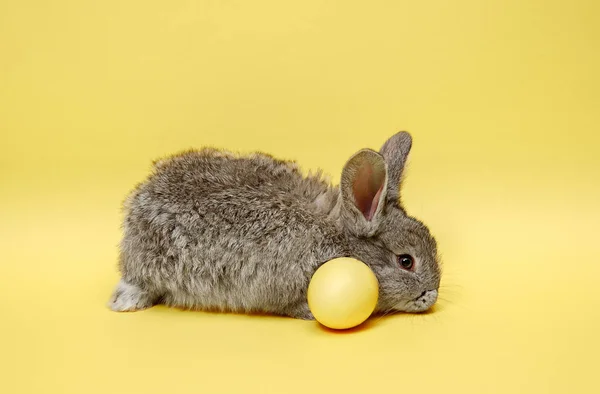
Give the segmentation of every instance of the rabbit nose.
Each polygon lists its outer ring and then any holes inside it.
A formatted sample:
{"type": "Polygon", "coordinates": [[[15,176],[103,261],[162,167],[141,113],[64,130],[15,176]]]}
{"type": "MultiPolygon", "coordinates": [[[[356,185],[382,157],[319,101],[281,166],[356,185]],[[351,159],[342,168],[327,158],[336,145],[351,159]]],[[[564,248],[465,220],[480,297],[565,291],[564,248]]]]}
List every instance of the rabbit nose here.
{"type": "Polygon", "coordinates": [[[426,290],[421,293],[415,300],[423,301],[423,302],[427,301],[423,298],[426,298],[434,302],[437,300],[438,294],[437,290],[433,289],[435,290],[426,290]]]}

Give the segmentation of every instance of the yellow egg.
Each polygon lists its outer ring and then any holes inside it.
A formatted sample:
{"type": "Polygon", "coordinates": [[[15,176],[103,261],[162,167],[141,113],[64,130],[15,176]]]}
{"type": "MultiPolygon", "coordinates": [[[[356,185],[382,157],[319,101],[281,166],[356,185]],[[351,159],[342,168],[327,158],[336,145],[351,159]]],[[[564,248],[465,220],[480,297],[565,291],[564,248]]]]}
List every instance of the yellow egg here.
{"type": "Polygon", "coordinates": [[[310,281],[307,294],[309,307],[316,320],[325,326],[334,329],[346,329],[354,327],[364,322],[373,312],[377,304],[379,287],[378,280],[370,268],[361,261],[351,258],[336,258],[325,263],[317,269],[310,281]]]}

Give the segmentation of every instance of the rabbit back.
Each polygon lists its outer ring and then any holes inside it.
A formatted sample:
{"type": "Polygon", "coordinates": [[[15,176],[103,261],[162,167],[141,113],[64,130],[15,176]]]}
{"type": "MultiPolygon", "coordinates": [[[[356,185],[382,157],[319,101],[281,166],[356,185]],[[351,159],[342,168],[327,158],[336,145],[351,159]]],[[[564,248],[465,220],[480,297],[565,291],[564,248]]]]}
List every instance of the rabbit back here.
{"type": "Polygon", "coordinates": [[[157,162],[154,173],[134,190],[125,203],[126,215],[120,257],[120,267],[124,280],[160,296],[165,303],[178,307],[241,312],[261,312],[293,315],[306,308],[305,292],[312,273],[322,262],[344,254],[344,237],[324,214],[336,199],[337,191],[318,175],[304,177],[293,163],[279,160],[264,154],[238,157],[212,149],[191,151],[157,162]]]}

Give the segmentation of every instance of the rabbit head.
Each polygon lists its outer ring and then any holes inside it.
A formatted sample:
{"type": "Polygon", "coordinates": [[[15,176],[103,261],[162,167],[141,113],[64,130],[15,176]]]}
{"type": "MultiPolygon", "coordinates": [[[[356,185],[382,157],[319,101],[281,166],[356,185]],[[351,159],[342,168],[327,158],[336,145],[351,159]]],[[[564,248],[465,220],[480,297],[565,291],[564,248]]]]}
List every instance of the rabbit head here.
{"type": "Polygon", "coordinates": [[[409,133],[401,132],[388,139],[379,152],[368,149],[361,150],[349,159],[343,170],[340,186],[340,195],[335,212],[338,224],[348,236],[350,253],[355,257],[366,263],[374,272],[379,280],[380,292],[377,312],[397,311],[418,312],[427,310],[436,302],[440,280],[440,270],[438,262],[436,241],[426,226],[420,221],[408,215],[401,204],[401,181],[408,155],[412,145],[412,139],[409,133]]]}

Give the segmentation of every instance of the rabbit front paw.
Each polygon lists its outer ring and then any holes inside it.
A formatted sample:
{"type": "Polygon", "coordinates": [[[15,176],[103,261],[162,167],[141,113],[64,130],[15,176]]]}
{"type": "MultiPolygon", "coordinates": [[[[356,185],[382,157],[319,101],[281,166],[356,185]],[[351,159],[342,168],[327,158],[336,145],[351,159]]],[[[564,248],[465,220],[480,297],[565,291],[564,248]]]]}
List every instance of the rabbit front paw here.
{"type": "Polygon", "coordinates": [[[315,319],[312,313],[309,308],[308,304],[305,302],[299,305],[291,310],[289,314],[289,316],[297,319],[306,320],[315,320],[315,319]]]}

